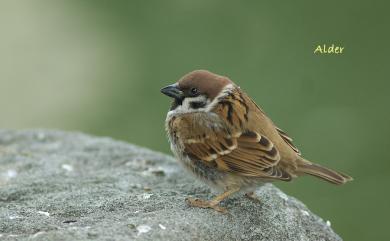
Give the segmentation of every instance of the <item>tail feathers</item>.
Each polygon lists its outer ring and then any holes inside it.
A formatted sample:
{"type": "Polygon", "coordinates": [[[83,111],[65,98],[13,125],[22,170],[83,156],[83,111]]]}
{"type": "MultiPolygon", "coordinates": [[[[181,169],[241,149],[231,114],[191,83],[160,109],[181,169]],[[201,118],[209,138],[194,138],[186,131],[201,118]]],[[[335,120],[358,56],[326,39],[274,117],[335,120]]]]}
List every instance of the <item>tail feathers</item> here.
{"type": "Polygon", "coordinates": [[[304,162],[306,163],[300,163],[298,166],[298,171],[299,173],[308,174],[317,177],[334,184],[339,185],[340,185],[353,180],[353,178],[347,175],[316,164],[308,162],[304,162]]]}

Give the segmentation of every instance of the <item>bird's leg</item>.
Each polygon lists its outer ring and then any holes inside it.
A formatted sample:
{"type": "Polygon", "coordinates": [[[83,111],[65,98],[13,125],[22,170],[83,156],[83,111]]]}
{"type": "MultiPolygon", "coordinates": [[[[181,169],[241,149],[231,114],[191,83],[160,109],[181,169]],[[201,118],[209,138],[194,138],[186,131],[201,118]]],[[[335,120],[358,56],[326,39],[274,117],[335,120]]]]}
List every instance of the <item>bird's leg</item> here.
{"type": "Polygon", "coordinates": [[[207,208],[211,208],[217,211],[222,213],[226,213],[227,211],[227,209],[223,207],[219,206],[219,203],[229,196],[238,191],[239,191],[240,188],[236,187],[234,188],[228,189],[228,190],[212,199],[213,200],[204,200],[196,198],[186,198],[186,200],[187,204],[194,207],[207,208]]]}
{"type": "Polygon", "coordinates": [[[254,192],[252,191],[253,192],[249,192],[245,194],[245,198],[246,197],[250,199],[255,202],[260,203],[260,199],[256,196],[254,192]]]}

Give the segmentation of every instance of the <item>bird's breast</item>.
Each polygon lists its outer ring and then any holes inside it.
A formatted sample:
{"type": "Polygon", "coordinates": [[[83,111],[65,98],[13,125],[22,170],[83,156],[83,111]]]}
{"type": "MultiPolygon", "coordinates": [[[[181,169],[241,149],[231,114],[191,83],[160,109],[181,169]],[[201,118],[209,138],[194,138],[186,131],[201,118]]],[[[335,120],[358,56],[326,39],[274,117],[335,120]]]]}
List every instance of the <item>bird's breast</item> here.
{"type": "Polygon", "coordinates": [[[166,120],[166,127],[171,149],[176,158],[187,170],[198,178],[212,186],[221,189],[222,181],[226,175],[226,173],[219,171],[216,167],[211,165],[203,160],[200,160],[186,153],[185,144],[189,140],[198,140],[207,135],[208,131],[213,128],[220,128],[218,122],[210,120],[210,117],[205,117],[198,113],[194,115],[169,116],[166,120]]]}

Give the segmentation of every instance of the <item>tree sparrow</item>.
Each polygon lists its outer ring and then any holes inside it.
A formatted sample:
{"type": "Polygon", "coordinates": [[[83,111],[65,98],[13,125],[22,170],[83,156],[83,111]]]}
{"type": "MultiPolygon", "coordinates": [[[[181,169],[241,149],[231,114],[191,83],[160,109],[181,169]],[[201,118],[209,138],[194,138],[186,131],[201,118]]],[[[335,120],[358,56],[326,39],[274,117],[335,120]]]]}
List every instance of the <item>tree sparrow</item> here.
{"type": "Polygon", "coordinates": [[[244,92],[228,78],[203,70],[197,70],[187,74],[176,83],[160,89],[162,93],[174,99],[166,119],[166,128],[172,151],[177,159],[193,174],[211,186],[220,190],[222,194],[209,201],[193,198],[186,198],[188,205],[205,208],[212,208],[221,212],[226,212],[225,208],[218,206],[220,202],[232,194],[241,191],[251,193],[255,188],[263,183],[277,180],[290,181],[294,178],[307,174],[320,178],[334,184],[343,184],[353,179],[349,176],[321,166],[304,159],[297,148],[293,144],[291,138],[271,121],[260,107],[244,92]]]}

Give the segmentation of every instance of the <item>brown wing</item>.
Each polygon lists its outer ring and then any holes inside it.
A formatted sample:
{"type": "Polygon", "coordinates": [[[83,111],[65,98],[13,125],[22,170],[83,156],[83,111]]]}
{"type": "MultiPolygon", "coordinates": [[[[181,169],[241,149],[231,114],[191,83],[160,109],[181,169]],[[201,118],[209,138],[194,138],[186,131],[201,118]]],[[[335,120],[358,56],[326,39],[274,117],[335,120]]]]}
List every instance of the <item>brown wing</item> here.
{"type": "Polygon", "coordinates": [[[192,158],[196,158],[210,163],[215,162],[219,170],[233,173],[237,175],[270,179],[290,180],[291,176],[287,173],[282,171],[277,165],[280,160],[280,155],[278,151],[271,141],[266,137],[252,131],[248,131],[243,133],[239,133],[228,137],[223,135],[223,133],[214,133],[216,136],[209,136],[201,140],[197,141],[192,140],[185,143],[185,150],[192,158]]]}
{"type": "Polygon", "coordinates": [[[287,133],[280,129],[281,128],[276,127],[276,131],[277,130],[279,134],[286,143],[299,155],[301,155],[301,153],[296,146],[292,143],[293,139],[290,137],[289,137],[287,133]]]}
{"type": "MultiPolygon", "coordinates": [[[[299,155],[301,155],[301,153],[297,147],[292,143],[293,139],[290,137],[289,137],[287,133],[279,128],[269,119],[269,120],[273,125],[276,129],[278,133],[280,136],[284,141],[293,151],[299,155]]],[[[250,101],[253,105],[262,115],[266,116],[265,112],[251,99],[248,97],[245,98],[250,101]]]]}

